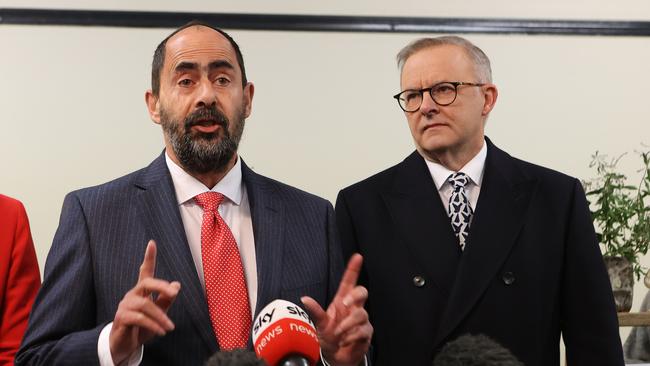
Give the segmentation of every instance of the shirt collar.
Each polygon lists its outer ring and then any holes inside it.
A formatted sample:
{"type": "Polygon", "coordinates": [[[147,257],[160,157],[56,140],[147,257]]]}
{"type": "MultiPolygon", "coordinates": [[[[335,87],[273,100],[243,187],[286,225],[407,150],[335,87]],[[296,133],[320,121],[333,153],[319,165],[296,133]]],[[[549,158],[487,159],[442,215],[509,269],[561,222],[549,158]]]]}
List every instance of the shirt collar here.
{"type": "Polygon", "coordinates": [[[235,165],[230,170],[212,189],[208,189],[204,184],[189,174],[173,161],[165,151],[166,163],[171,175],[175,190],[177,199],[179,205],[183,204],[192,199],[197,195],[205,192],[212,191],[221,193],[236,205],[240,204],[242,197],[242,174],[241,159],[238,157],[235,165]]]}
{"type": "MultiPolygon", "coordinates": [[[[487,152],[487,144],[484,142],[479,152],[465,165],[458,171],[465,173],[470,178],[472,182],[478,186],[481,186],[487,152]]],[[[425,159],[426,163],[437,189],[440,190],[450,176],[456,172],[449,169],[438,163],[425,159]]]]}

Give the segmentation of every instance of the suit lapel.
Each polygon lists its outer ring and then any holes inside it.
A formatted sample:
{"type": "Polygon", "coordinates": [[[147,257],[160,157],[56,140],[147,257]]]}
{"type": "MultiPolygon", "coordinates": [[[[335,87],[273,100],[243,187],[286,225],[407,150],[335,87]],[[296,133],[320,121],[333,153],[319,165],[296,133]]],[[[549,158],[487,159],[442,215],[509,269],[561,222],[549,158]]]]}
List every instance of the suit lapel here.
{"type": "Polygon", "coordinates": [[[269,184],[269,180],[255,173],[242,161],[243,178],[249,199],[253,226],[258,278],[257,306],[254,313],[255,317],[259,311],[270,302],[280,296],[282,277],[282,269],[285,226],[285,221],[283,220],[285,207],[275,192],[276,188],[269,184]]]}
{"type": "Polygon", "coordinates": [[[443,341],[461,322],[467,315],[494,278],[506,259],[524,223],[528,206],[536,184],[535,180],[527,179],[513,163],[513,158],[497,148],[486,138],[488,145],[488,152],[481,189],[466,248],[461,259],[453,289],[436,340],[436,345],[443,341]]]}
{"type": "Polygon", "coordinates": [[[416,151],[400,164],[396,173],[392,191],[382,194],[396,228],[396,233],[403,241],[418,269],[430,277],[438,288],[443,291],[445,296],[450,293],[460,252],[457,240],[453,233],[448,216],[441,201],[430,173],[423,158],[416,151]]]}
{"type": "Polygon", "coordinates": [[[138,202],[149,236],[156,241],[158,250],[156,275],[168,280],[178,280],[183,286],[174,305],[186,310],[193,321],[201,337],[213,352],[217,350],[217,341],[211,327],[211,323],[207,309],[205,295],[198,279],[198,275],[193,261],[182,222],[174,188],[165,160],[163,153],[137,178],[136,186],[144,190],[143,194],[139,196],[138,202]]]}

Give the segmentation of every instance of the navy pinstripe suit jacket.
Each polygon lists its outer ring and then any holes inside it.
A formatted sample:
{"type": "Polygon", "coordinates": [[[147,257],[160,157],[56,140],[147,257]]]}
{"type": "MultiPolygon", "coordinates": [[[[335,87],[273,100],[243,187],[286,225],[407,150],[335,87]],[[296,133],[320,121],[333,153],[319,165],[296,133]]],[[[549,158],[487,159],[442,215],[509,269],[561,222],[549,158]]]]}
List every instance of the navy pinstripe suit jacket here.
{"type": "MultiPolygon", "coordinates": [[[[202,365],[209,356],[218,350],[218,343],[212,331],[205,298],[186,239],[170,174],[162,154],[147,167],[109,183],[69,193],[65,198],[58,228],[46,262],[43,285],[34,304],[27,331],[15,365],[98,365],[97,344],[100,331],[112,319],[122,298],[135,284],[148,240],[154,239],[158,246],[156,278],[181,281],[182,289],[168,313],[176,327],[174,331],[145,345],[142,365],[202,365]]],[[[256,313],[272,300],[280,298],[300,304],[299,299],[303,294],[311,296],[324,306],[329,303],[338,285],[343,265],[336,233],[332,206],[328,201],[257,174],[242,163],[243,177],[250,201],[256,250],[258,274],[258,296],[256,313]]]]}

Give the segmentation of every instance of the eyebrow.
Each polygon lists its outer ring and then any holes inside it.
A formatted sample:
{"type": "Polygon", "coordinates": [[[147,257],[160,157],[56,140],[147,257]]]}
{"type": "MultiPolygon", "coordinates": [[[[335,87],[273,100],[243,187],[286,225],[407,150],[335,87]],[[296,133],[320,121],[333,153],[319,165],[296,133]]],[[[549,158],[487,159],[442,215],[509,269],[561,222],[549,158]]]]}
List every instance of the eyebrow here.
{"type": "MultiPolygon", "coordinates": [[[[185,61],[186,62],[181,62],[176,66],[174,70],[176,73],[180,73],[188,71],[198,70],[199,67],[197,63],[185,61]]],[[[208,70],[212,71],[212,70],[224,68],[234,70],[234,66],[230,62],[223,60],[218,60],[208,63],[208,70]]]]}
{"type": "Polygon", "coordinates": [[[209,63],[208,68],[211,71],[216,69],[225,68],[229,69],[234,70],[234,66],[229,62],[224,60],[216,60],[218,61],[213,61],[209,63]]]}

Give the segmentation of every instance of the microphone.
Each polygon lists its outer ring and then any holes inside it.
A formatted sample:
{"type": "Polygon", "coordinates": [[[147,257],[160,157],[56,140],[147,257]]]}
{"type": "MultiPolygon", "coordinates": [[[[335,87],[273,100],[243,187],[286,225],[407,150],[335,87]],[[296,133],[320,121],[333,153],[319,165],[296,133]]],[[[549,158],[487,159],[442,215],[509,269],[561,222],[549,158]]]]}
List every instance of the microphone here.
{"type": "Polygon", "coordinates": [[[525,366],[512,353],[494,340],[482,334],[474,335],[468,335],[466,334],[446,344],[434,359],[433,366],[525,366]]]}
{"type": "Polygon", "coordinates": [[[314,324],[305,311],[298,306],[288,301],[279,299],[273,301],[263,308],[254,321],[252,329],[252,337],[255,353],[271,366],[314,366],[320,357],[320,348],[314,324]]]}

